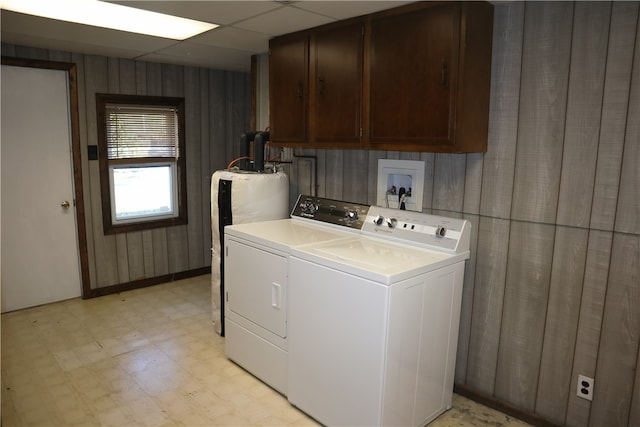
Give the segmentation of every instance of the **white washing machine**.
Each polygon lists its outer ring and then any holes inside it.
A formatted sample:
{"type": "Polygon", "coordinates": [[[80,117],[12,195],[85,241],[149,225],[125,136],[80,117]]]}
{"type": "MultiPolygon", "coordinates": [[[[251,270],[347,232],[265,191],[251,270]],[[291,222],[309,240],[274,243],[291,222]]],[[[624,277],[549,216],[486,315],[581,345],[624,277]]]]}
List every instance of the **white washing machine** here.
{"type": "Polygon", "coordinates": [[[312,219],[319,211],[312,202],[307,203],[305,196],[301,196],[289,219],[239,224],[225,227],[225,302],[224,306],[225,324],[225,353],[232,360],[286,396],[288,387],[288,257],[292,248],[327,241],[337,241],[353,235],[360,230],[369,207],[364,205],[348,204],[351,217],[345,212],[330,211],[335,204],[327,199],[322,199],[324,215],[334,220],[335,224],[325,223],[312,219]]]}
{"type": "Polygon", "coordinates": [[[467,221],[379,207],[371,207],[360,234],[351,238],[292,248],[289,260],[289,329],[288,400],[324,425],[377,426],[423,426],[451,407],[456,352],[465,259],[469,257],[470,225],[467,221]]]}

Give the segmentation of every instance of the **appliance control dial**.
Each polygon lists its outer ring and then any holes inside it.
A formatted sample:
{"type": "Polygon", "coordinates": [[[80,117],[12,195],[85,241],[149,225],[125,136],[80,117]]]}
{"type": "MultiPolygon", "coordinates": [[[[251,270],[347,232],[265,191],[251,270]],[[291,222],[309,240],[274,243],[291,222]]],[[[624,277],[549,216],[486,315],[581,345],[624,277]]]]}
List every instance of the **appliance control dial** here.
{"type": "Polygon", "coordinates": [[[445,237],[447,231],[445,227],[441,225],[438,225],[436,229],[435,235],[440,238],[445,237]]]}
{"type": "Polygon", "coordinates": [[[382,224],[384,221],[384,216],[380,215],[377,215],[373,220],[374,224],[378,225],[382,225],[382,224]]]}
{"type": "Polygon", "coordinates": [[[301,204],[301,210],[306,213],[311,214],[316,213],[318,210],[318,206],[314,204],[310,201],[306,201],[301,204]]]}
{"type": "Polygon", "coordinates": [[[349,210],[346,214],[346,218],[350,220],[357,220],[358,218],[358,212],[353,210],[349,210]]]}
{"type": "Polygon", "coordinates": [[[387,218],[386,221],[387,226],[390,228],[395,228],[397,224],[397,220],[394,218],[387,218]]]}

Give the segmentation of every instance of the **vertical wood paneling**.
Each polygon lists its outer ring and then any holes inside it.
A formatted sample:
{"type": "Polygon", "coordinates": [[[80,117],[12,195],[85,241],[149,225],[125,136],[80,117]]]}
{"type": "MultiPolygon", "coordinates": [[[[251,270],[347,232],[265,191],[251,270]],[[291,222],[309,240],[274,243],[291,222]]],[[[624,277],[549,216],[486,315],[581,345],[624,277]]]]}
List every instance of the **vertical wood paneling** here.
{"type": "Polygon", "coordinates": [[[200,123],[198,123],[200,138],[199,143],[201,152],[200,161],[199,179],[202,182],[200,195],[201,201],[200,205],[201,209],[200,214],[202,218],[202,246],[204,265],[211,266],[211,251],[212,245],[210,195],[211,176],[214,171],[213,167],[210,163],[210,150],[209,117],[207,113],[209,110],[209,75],[207,70],[201,68],[199,71],[199,90],[201,94],[199,107],[200,111],[200,123]]]}
{"type": "Polygon", "coordinates": [[[16,46],[16,56],[23,58],[38,59],[43,60],[47,60],[49,55],[48,51],[45,49],[36,48],[25,46],[16,46]]]}
{"type": "Polygon", "coordinates": [[[343,150],[326,150],[326,155],[324,164],[325,188],[325,193],[324,197],[340,200],[343,199],[343,193],[345,185],[353,185],[353,183],[344,183],[344,157],[343,150]]]}
{"type": "Polygon", "coordinates": [[[605,83],[603,99],[600,134],[590,228],[605,230],[613,230],[615,217],[627,117],[627,111],[629,100],[634,47],[638,22],[639,2],[612,2],[612,8],[608,47],[605,83]]]}
{"type": "Polygon", "coordinates": [[[470,258],[465,264],[460,320],[455,373],[455,382],[460,383],[464,383],[466,376],[468,357],[468,353],[471,330],[471,324],[473,305],[473,299],[475,283],[475,273],[477,257],[477,250],[479,217],[476,215],[464,215],[464,219],[468,220],[471,225],[470,258]]]}
{"type": "Polygon", "coordinates": [[[615,225],[615,231],[640,234],[640,106],[640,33],[637,30],[632,78],[630,93],[624,149],[622,160],[622,167],[615,225]]]}
{"type": "Polygon", "coordinates": [[[480,206],[481,186],[482,182],[483,160],[484,154],[480,153],[471,153],[466,155],[466,166],[464,190],[463,212],[470,214],[478,214],[480,206]]]}
{"type": "Polygon", "coordinates": [[[145,271],[145,262],[144,255],[143,236],[142,231],[126,233],[126,242],[127,246],[126,251],[128,259],[128,265],[129,269],[128,271],[129,281],[138,280],[147,277],[145,271]]]}
{"type": "Polygon", "coordinates": [[[367,204],[374,205],[378,204],[377,198],[378,170],[378,163],[380,159],[385,159],[386,152],[378,150],[370,150],[368,153],[368,160],[367,171],[373,171],[367,174],[368,181],[367,186],[367,204]]]}
{"type": "Polygon", "coordinates": [[[569,396],[574,393],[575,383],[572,379],[571,371],[577,330],[588,241],[588,230],[557,226],[556,233],[550,287],[545,324],[543,345],[535,412],[547,419],[563,425],[569,396]]]}
{"type": "Polygon", "coordinates": [[[526,2],[524,36],[517,147],[512,210],[511,215],[512,219],[550,223],[554,222],[556,215],[562,156],[570,50],[573,9],[573,4],[569,2],[526,2]]]}
{"type": "Polygon", "coordinates": [[[554,241],[554,226],[543,224],[512,221],[507,266],[507,272],[495,388],[495,394],[498,398],[531,412],[534,410],[539,371],[550,278],[554,241]]]}
{"type": "MultiPolygon", "coordinates": [[[[90,196],[91,212],[93,227],[90,231],[93,235],[93,247],[95,252],[96,282],[91,285],[94,289],[119,283],[116,240],[113,235],[105,236],[103,230],[102,213],[100,191],[100,179],[98,162],[92,160],[89,164],[89,183],[90,196]]],[[[95,101],[95,94],[101,92],[108,92],[108,59],[101,57],[89,55],[85,57],[85,91],[87,136],[88,145],[97,145],[97,125],[95,101]]]]}
{"type": "Polygon", "coordinates": [[[510,229],[510,221],[501,219],[484,217],[480,217],[478,228],[478,236],[471,326],[466,377],[466,384],[488,395],[493,395],[495,382],[500,336],[507,265],[510,229]]]}
{"type": "MultiPolygon", "coordinates": [[[[326,153],[330,150],[313,150],[311,155],[314,155],[316,158],[316,170],[317,174],[316,191],[317,196],[324,197],[326,190],[326,183],[327,179],[332,180],[332,176],[327,178],[326,173],[325,167],[326,157],[326,153]]],[[[306,153],[309,153],[308,149],[303,151],[306,153]]]]}
{"type": "Polygon", "coordinates": [[[242,152],[242,147],[240,147],[240,135],[249,130],[249,123],[245,106],[248,105],[248,100],[245,102],[246,91],[242,77],[235,73],[225,73],[227,100],[226,108],[228,108],[226,130],[227,128],[226,140],[227,152],[231,160],[241,156],[242,152]]]}
{"type": "Polygon", "coordinates": [[[421,153],[420,159],[425,163],[425,180],[423,194],[423,212],[430,213],[433,206],[434,192],[435,163],[435,153],[421,153]]]}
{"type": "MultiPolygon", "coordinates": [[[[116,254],[118,273],[118,283],[126,283],[130,280],[129,271],[128,247],[127,242],[127,235],[123,233],[115,234],[116,246],[116,254]]],[[[108,58],[108,93],[121,93],[120,82],[120,60],[116,58],[108,58]]],[[[127,86],[124,83],[123,86],[127,86]]]]}
{"type": "Polygon", "coordinates": [[[78,114],[81,151],[81,160],[83,187],[83,198],[85,202],[85,221],[88,257],[89,261],[89,279],[92,287],[96,287],[97,279],[94,237],[94,222],[93,203],[91,203],[91,176],[89,164],[87,148],[88,142],[87,109],[87,103],[85,71],[85,56],[78,54],[72,54],[72,61],[77,65],[77,77],[78,103],[79,109],[78,114]]]}
{"type": "MultiPolygon", "coordinates": [[[[171,227],[166,228],[168,263],[168,272],[172,273],[189,270],[189,250],[187,229],[187,225],[171,227]]],[[[184,97],[184,67],[170,64],[162,64],[162,92],[163,96],[184,97]]],[[[187,198],[187,210],[190,204],[188,195],[187,198]]],[[[188,151],[185,155],[188,155],[188,151]]]]}
{"type": "Polygon", "coordinates": [[[462,212],[464,202],[465,168],[465,154],[436,154],[435,158],[434,181],[434,187],[432,209],[445,211],[462,212]]]}
{"type": "Polygon", "coordinates": [[[510,2],[494,9],[494,20],[490,112],[488,143],[488,150],[484,157],[482,180],[482,195],[480,203],[480,213],[484,215],[508,219],[511,209],[518,123],[521,65],[525,2],[510,2]]]}
{"type": "Polygon", "coordinates": [[[640,342],[640,235],[634,235],[614,233],[610,270],[605,303],[601,337],[595,380],[594,395],[589,422],[590,426],[608,426],[612,427],[628,425],[632,395],[638,359],[638,349],[640,342]]]}
{"type": "Polygon", "coordinates": [[[11,45],[3,43],[2,44],[2,55],[5,56],[9,56],[13,57],[17,56],[17,48],[15,45],[11,45]]]}
{"type": "MultiPolygon", "coordinates": [[[[589,240],[580,307],[580,313],[577,332],[571,381],[576,383],[579,373],[595,379],[596,363],[600,339],[600,335],[611,252],[612,238],[612,233],[592,230],[589,234],[589,240]]],[[[570,392],[565,423],[569,426],[584,426],[588,425],[591,403],[587,400],[580,398],[570,392]]]]}
{"type": "Polygon", "coordinates": [[[204,265],[204,255],[202,249],[203,229],[202,203],[208,199],[203,200],[200,196],[202,195],[201,165],[202,153],[200,127],[201,120],[200,113],[200,93],[200,76],[198,68],[185,68],[184,75],[184,84],[186,139],[186,156],[187,194],[192,196],[188,198],[188,222],[187,227],[188,261],[189,269],[193,269],[204,265]]]}
{"type": "Polygon", "coordinates": [[[313,195],[315,182],[314,174],[316,165],[316,162],[310,154],[309,157],[299,157],[295,159],[295,175],[290,177],[290,191],[294,192],[297,196],[298,194],[313,195]]]}
{"type": "Polygon", "coordinates": [[[368,180],[364,178],[362,172],[368,165],[368,159],[367,152],[363,150],[345,150],[343,166],[344,167],[343,176],[344,186],[342,198],[345,200],[357,203],[367,203],[368,188],[368,180]]]}
{"type": "Polygon", "coordinates": [[[146,63],[145,62],[135,61],[135,68],[136,90],[135,94],[142,95],[147,95],[147,82],[146,63]]]}
{"type": "Polygon", "coordinates": [[[61,62],[66,62],[70,63],[73,62],[72,54],[69,52],[53,51],[49,51],[48,54],[48,59],[52,61],[61,62]]]}
{"type": "Polygon", "coordinates": [[[210,101],[209,120],[209,126],[210,145],[209,143],[210,163],[215,167],[210,171],[212,175],[217,170],[224,169],[229,162],[234,159],[227,157],[226,148],[227,111],[226,107],[227,97],[225,86],[224,72],[216,70],[209,72],[209,97],[210,101]]]}
{"type": "Polygon", "coordinates": [[[561,178],[556,224],[582,227],[589,227],[596,164],[604,81],[611,3],[607,2],[577,2],[575,6],[567,110],[561,178]]]}
{"type": "Polygon", "coordinates": [[[638,392],[640,389],[640,370],[636,368],[635,373],[635,379],[633,389],[634,390],[632,398],[628,426],[635,426],[640,425],[640,393],[638,392]]]}

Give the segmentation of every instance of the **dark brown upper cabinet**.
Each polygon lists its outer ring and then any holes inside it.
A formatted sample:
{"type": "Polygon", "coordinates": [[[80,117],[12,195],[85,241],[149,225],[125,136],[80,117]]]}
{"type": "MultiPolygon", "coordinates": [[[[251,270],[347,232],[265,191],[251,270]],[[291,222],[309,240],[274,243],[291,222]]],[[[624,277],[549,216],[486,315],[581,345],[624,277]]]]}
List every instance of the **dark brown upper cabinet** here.
{"type": "Polygon", "coordinates": [[[362,131],[362,87],[364,22],[345,22],[323,27],[316,30],[277,38],[271,41],[269,55],[271,140],[281,145],[308,146],[313,144],[337,146],[360,144],[362,131]]]}
{"type": "Polygon", "coordinates": [[[272,135],[277,135],[278,143],[299,143],[307,140],[308,136],[307,116],[308,108],[308,53],[309,39],[307,34],[298,34],[291,36],[270,40],[269,64],[270,127],[272,135]]]}
{"type": "Polygon", "coordinates": [[[326,144],[345,144],[349,145],[360,144],[362,132],[362,122],[361,118],[364,26],[364,22],[357,22],[346,25],[340,25],[318,30],[311,34],[311,50],[310,61],[312,68],[310,73],[312,92],[309,104],[310,108],[311,141],[319,145],[326,144]]]}
{"type": "Polygon", "coordinates": [[[492,37],[493,5],[483,2],[419,2],[391,10],[272,39],[270,46],[271,141],[276,145],[333,148],[362,148],[386,150],[448,152],[483,152],[487,147],[492,37]],[[275,85],[273,81],[287,81],[277,73],[286,65],[281,46],[302,39],[306,47],[306,55],[298,54],[295,59],[300,62],[290,68],[306,71],[306,79],[297,87],[303,87],[298,110],[292,112],[291,104],[283,101],[291,95],[279,94],[283,87],[275,85]],[[305,129],[294,136],[279,132],[277,122],[297,120],[287,126],[305,129]]]}

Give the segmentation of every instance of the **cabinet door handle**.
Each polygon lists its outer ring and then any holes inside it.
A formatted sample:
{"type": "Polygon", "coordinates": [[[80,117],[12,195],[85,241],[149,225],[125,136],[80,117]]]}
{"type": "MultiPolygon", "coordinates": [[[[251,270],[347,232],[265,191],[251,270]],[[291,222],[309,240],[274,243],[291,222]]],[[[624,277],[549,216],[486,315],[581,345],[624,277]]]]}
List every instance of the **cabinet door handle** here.
{"type": "Polygon", "coordinates": [[[323,96],[324,92],[324,79],[325,78],[321,77],[318,79],[318,83],[319,95],[323,96]]]}
{"type": "Polygon", "coordinates": [[[442,63],[441,74],[441,85],[444,86],[446,85],[446,73],[447,65],[445,61],[443,59],[442,63]]]}
{"type": "Polygon", "coordinates": [[[302,82],[299,81],[297,85],[297,97],[300,99],[304,98],[303,97],[303,89],[302,82]]]}

